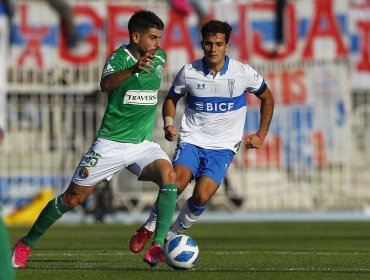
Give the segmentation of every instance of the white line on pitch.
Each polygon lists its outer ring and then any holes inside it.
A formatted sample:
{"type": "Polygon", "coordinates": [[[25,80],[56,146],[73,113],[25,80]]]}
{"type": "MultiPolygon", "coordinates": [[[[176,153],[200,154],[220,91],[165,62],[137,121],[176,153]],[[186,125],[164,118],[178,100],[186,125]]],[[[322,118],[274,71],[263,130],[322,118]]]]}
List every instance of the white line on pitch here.
{"type": "MultiPolygon", "coordinates": [[[[255,255],[260,254],[281,255],[369,255],[370,252],[317,252],[295,251],[232,251],[228,252],[206,252],[207,255],[255,255]]],[[[84,253],[83,251],[79,253],[32,253],[32,256],[83,256],[89,253],[88,252],[84,253]]],[[[132,252],[107,252],[103,253],[94,253],[94,255],[99,256],[119,256],[132,255],[132,252]]]]}
{"type": "MultiPolygon", "coordinates": [[[[32,256],[85,256],[90,254],[87,252],[85,253],[32,253],[32,256]]],[[[133,253],[129,252],[121,252],[103,253],[95,253],[94,251],[94,255],[99,256],[118,256],[129,255],[133,255],[133,253]]]]}
{"type": "MultiPolygon", "coordinates": [[[[253,268],[236,269],[230,268],[225,269],[229,272],[231,271],[240,272],[273,272],[370,272],[370,268],[348,268],[350,269],[342,268],[334,268],[312,267],[302,268],[298,267],[294,268],[275,268],[271,267],[263,268],[255,268],[251,267],[253,268]]],[[[215,268],[207,268],[201,270],[210,271],[218,271],[222,272],[223,271],[222,267],[221,269],[215,268]]]]}
{"type": "Polygon", "coordinates": [[[370,252],[317,252],[297,251],[235,251],[233,252],[217,252],[211,253],[207,252],[207,254],[226,255],[247,255],[264,254],[285,255],[341,255],[345,254],[352,255],[369,255],[370,253],[370,252]]]}

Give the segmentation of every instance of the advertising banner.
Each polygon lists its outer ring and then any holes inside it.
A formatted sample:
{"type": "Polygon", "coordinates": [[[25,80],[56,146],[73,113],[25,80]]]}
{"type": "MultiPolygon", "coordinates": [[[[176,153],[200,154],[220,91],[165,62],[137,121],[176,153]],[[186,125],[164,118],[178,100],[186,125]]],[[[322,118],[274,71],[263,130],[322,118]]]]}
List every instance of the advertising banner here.
{"type": "MultiPolygon", "coordinates": [[[[347,64],[339,62],[320,64],[293,64],[288,67],[265,72],[264,76],[270,89],[274,93],[275,101],[275,107],[273,120],[271,124],[270,131],[263,148],[257,151],[246,150],[242,153],[243,167],[252,166],[289,167],[298,166],[314,167],[339,165],[345,163],[350,155],[350,121],[349,82],[347,64]]],[[[260,111],[259,100],[250,94],[247,101],[248,107],[245,129],[246,133],[254,133],[258,128],[260,111]]]]}
{"type": "MultiPolygon", "coordinates": [[[[231,40],[231,53],[236,59],[253,64],[257,64],[320,60],[350,59],[352,84],[354,89],[370,89],[370,83],[366,82],[370,75],[370,5],[368,0],[343,0],[339,1],[329,0],[302,0],[298,1],[288,1],[284,13],[284,32],[285,46],[280,53],[272,53],[275,43],[275,1],[214,1],[211,11],[214,17],[229,22],[233,28],[231,40]]],[[[107,55],[121,44],[129,41],[127,22],[134,11],[145,8],[155,11],[165,22],[165,28],[162,39],[162,45],[168,55],[167,71],[176,72],[185,63],[201,55],[199,30],[197,19],[194,13],[186,17],[175,12],[165,3],[152,3],[150,8],[147,3],[140,4],[99,1],[81,1],[73,6],[73,11],[82,41],[78,48],[69,49],[59,31],[59,21],[49,6],[43,2],[27,2],[19,2],[17,15],[12,30],[11,67],[23,68],[50,69],[56,65],[72,67],[95,65],[103,60],[107,55]]]]}
{"type": "Polygon", "coordinates": [[[350,59],[350,75],[352,83],[352,90],[369,90],[370,88],[370,23],[370,0],[350,0],[349,15],[349,22],[350,46],[351,50],[350,59]]]}

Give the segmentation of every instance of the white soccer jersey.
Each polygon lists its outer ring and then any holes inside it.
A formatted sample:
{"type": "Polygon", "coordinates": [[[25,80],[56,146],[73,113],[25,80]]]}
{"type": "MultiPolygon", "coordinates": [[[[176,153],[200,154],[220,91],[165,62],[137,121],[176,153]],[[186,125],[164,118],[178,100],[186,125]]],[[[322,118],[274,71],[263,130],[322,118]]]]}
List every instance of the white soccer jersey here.
{"type": "Polygon", "coordinates": [[[186,65],[180,70],[175,79],[170,90],[169,95],[177,94],[182,95],[186,95],[186,101],[185,110],[181,125],[180,134],[180,141],[192,144],[207,149],[230,149],[236,153],[240,145],[243,133],[247,109],[246,98],[246,93],[250,92],[257,95],[263,93],[266,87],[263,77],[248,65],[240,63],[226,56],[225,66],[215,76],[207,67],[203,59],[200,59],[186,65]]]}

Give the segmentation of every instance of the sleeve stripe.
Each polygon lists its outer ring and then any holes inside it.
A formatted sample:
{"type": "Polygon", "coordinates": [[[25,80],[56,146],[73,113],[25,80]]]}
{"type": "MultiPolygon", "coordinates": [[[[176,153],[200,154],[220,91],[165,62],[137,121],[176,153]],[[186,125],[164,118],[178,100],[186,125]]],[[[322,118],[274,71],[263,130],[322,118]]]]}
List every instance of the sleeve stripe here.
{"type": "Polygon", "coordinates": [[[174,87],[175,86],[171,86],[171,87],[167,95],[168,96],[183,96],[186,94],[179,94],[175,92],[174,87]]]}
{"type": "Polygon", "coordinates": [[[263,81],[260,87],[258,87],[260,88],[254,91],[250,93],[252,93],[256,95],[260,95],[261,94],[266,90],[267,86],[268,85],[264,82],[266,81],[263,81]]]}

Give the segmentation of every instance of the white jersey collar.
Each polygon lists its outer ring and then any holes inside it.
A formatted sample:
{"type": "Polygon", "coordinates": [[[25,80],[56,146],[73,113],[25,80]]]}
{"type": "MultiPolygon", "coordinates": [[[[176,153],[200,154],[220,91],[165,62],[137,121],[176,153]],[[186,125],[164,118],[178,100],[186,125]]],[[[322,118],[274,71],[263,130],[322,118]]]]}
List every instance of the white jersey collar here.
{"type": "MultiPolygon", "coordinates": [[[[225,58],[225,62],[222,68],[219,73],[221,74],[219,75],[225,75],[228,69],[230,59],[226,54],[225,58]]],[[[211,72],[214,73],[207,67],[206,63],[205,58],[204,56],[202,59],[203,70],[205,75],[207,75],[211,73],[211,72]]]]}

